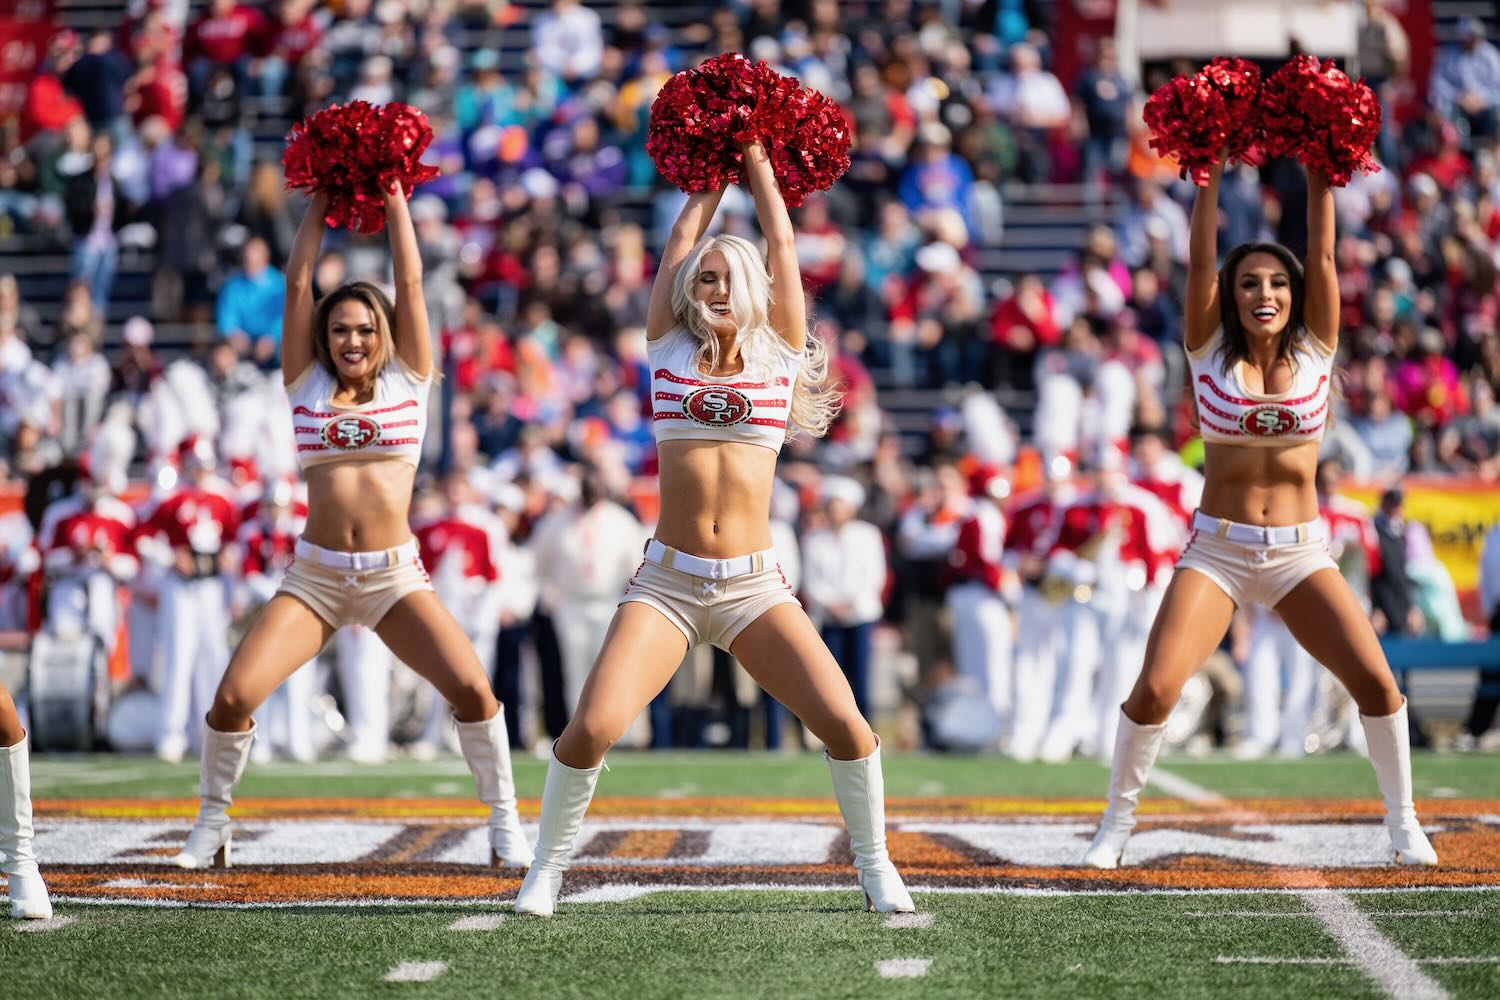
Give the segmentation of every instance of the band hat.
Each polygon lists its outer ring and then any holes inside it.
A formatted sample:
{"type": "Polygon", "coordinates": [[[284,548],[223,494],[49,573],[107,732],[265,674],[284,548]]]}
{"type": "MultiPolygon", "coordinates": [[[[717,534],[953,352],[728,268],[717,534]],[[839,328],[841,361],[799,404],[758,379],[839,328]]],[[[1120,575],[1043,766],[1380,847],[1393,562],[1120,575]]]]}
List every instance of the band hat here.
{"type": "Polygon", "coordinates": [[[848,477],[834,476],[823,479],[820,494],[823,502],[838,500],[847,504],[856,511],[863,507],[866,496],[865,488],[857,481],[848,477]]]}

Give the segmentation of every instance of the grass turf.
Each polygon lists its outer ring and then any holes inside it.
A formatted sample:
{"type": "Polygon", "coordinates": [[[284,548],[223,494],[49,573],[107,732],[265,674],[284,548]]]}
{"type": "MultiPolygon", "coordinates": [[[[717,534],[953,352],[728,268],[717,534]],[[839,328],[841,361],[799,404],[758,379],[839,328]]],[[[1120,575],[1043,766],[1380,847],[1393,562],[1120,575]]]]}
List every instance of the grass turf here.
{"type": "MultiPolygon", "coordinates": [[[[599,786],[599,796],[778,796],[831,798],[827,768],[819,754],[620,752],[612,754],[599,786]]],[[[1000,756],[959,756],[892,752],[885,757],[886,791],[892,797],[986,796],[1103,798],[1108,780],[1107,768],[1092,759],[1062,764],[1022,764],[1000,756]]],[[[472,783],[462,760],[447,759],[431,762],[396,761],[373,768],[333,761],[310,765],[279,763],[249,766],[236,796],[472,796],[472,783]]],[[[1226,758],[1164,757],[1160,766],[1227,797],[1375,797],[1377,793],[1369,762],[1353,754],[1338,753],[1295,760],[1236,761],[1226,758]]],[[[197,795],[197,762],[168,765],[149,758],[37,756],[32,762],[34,796],[44,799],[119,797],[182,798],[197,795]]],[[[1445,754],[1416,752],[1412,757],[1416,797],[1500,798],[1500,754],[1445,754]]],[[[514,764],[518,789],[522,797],[539,797],[546,763],[520,754],[514,764]]],[[[1148,797],[1161,792],[1148,787],[1148,797]]]]}
{"type": "MultiPolygon", "coordinates": [[[[1373,983],[1348,965],[1233,965],[1216,962],[1219,956],[1341,958],[1340,948],[1312,918],[1188,917],[1191,912],[1304,909],[1291,895],[1044,897],[919,894],[918,903],[935,921],[928,928],[888,929],[882,916],[859,912],[856,892],[662,892],[626,902],[566,905],[550,922],[507,915],[500,927],[473,933],[447,930],[462,908],[239,910],[146,910],[123,907],[63,906],[78,922],[50,933],[19,933],[0,927],[0,954],[8,995],[44,998],[164,996],[315,997],[351,995],[558,997],[973,997],[977,996],[1166,997],[1380,996],[1373,983]],[[431,983],[385,984],[383,976],[401,962],[446,962],[448,969],[431,983]],[[932,960],[926,976],[881,980],[875,963],[900,957],[932,960]]],[[[1356,896],[1365,910],[1465,908],[1474,911],[1468,918],[1374,918],[1382,930],[1415,957],[1500,954],[1500,894],[1415,892],[1356,896]]],[[[1500,995],[1500,965],[1423,965],[1456,998],[1500,995]]]]}

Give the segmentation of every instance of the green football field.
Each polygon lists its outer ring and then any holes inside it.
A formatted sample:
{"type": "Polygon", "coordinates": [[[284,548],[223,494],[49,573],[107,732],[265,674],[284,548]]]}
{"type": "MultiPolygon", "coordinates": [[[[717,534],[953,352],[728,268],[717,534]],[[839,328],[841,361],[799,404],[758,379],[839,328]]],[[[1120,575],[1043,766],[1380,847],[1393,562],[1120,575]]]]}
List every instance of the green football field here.
{"type": "MultiPolygon", "coordinates": [[[[553,920],[518,918],[509,911],[519,877],[484,867],[482,816],[461,761],[251,766],[236,798],[236,866],[228,871],[184,872],[165,866],[192,821],[197,767],[126,758],[34,759],[38,852],[56,901],[54,921],[0,925],[0,997],[154,996],[857,997],[1500,996],[1500,756],[1417,754],[1414,765],[1419,810],[1443,861],[1436,870],[1389,867],[1369,763],[1348,753],[1291,761],[1166,758],[1141,810],[1141,824],[1119,873],[1095,873],[1072,866],[1100,811],[1108,770],[1092,761],[1053,765],[891,752],[886,760],[890,846],[921,912],[895,919],[862,911],[824,765],[817,755],[613,754],[553,920]]],[[[544,764],[517,758],[523,818],[533,833],[544,764]]]]}

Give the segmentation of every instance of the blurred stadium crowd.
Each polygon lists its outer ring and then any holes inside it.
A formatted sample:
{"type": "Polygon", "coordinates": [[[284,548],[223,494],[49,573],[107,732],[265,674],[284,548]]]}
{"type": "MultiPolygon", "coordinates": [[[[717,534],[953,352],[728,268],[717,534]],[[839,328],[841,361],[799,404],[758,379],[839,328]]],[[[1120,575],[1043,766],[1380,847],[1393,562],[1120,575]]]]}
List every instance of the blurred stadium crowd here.
{"type": "MultiPolygon", "coordinates": [[[[0,480],[26,483],[28,512],[7,517],[0,561],[0,627],[93,632],[134,685],[161,685],[163,648],[192,642],[198,701],[223,672],[228,627],[264,599],[299,519],[290,425],[278,374],[283,264],[303,207],[245,123],[252,103],[281,100],[297,114],[338,100],[409,101],[430,115],[442,175],[412,200],[443,371],[415,517],[432,577],[491,665],[518,741],[558,733],[654,517],[654,459],[642,328],[658,236],[682,198],[659,183],[644,144],[652,97],[668,75],[716,52],[742,49],[840,100],[856,124],[855,162],[843,182],[796,213],[803,276],[845,393],[844,412],[826,441],[792,441],[783,455],[775,514],[782,562],[868,709],[901,715],[904,740],[955,749],[1001,745],[1021,758],[1101,752],[1195,501],[1197,459],[1179,344],[1191,188],[1148,148],[1138,112],[1147,91],[1180,67],[1122,68],[1107,38],[1066,87],[1053,72],[1047,5],[1010,0],[734,1],[667,28],[655,3],[517,5],[497,0],[345,0],[341,3],[137,0],[116,29],[55,33],[19,117],[0,128],[0,236],[52,237],[72,254],[72,281],[49,321],[0,273],[0,480]],[[1010,194],[1074,186],[1106,216],[1062,268],[992,274],[980,251],[1003,240],[1010,194]],[[121,247],[154,251],[150,313],[107,323],[121,247]],[[464,39],[497,27],[531,30],[520,71],[464,39]],[[928,389],[930,420],[898,426],[883,398],[928,389]],[[172,596],[179,581],[207,582],[217,615],[172,596]],[[213,324],[190,345],[158,343],[160,326],[213,324]]],[[[1319,480],[1336,547],[1383,631],[1467,637],[1452,583],[1395,487],[1408,472],[1500,479],[1500,257],[1500,54],[1474,19],[1436,56],[1431,80],[1412,80],[1402,26],[1379,2],[1364,2],[1358,66],[1384,97],[1383,170],[1337,191],[1346,383],[1319,480]],[[1375,515],[1338,495],[1341,476],[1391,487],[1375,515]]],[[[1215,735],[1251,754],[1332,746],[1360,730],[1315,664],[1296,665],[1274,618],[1238,621],[1200,698],[1184,700],[1193,727],[1225,697],[1241,707],[1215,735]]],[[[338,680],[311,673],[286,699],[278,746],[303,758],[341,726],[351,756],[379,758],[391,732],[427,751],[442,746],[442,719],[358,631],[340,635],[338,680]]],[[[726,654],[703,655],[658,700],[634,737],[649,746],[783,744],[783,711],[766,704],[726,654]]],[[[1221,248],[1265,237],[1303,247],[1305,188],[1299,167],[1281,162],[1226,173],[1221,248]]],[[[316,284],[389,277],[384,237],[328,234],[316,284]]],[[[1500,539],[1491,532],[1480,586],[1483,615],[1500,612],[1500,539]]],[[[723,229],[754,236],[749,197],[731,190],[719,215],[723,229]]],[[[179,756],[193,733],[156,733],[148,743],[179,756]]],[[[1467,728],[1472,740],[1488,729],[1496,707],[1479,702],[1467,728]]]]}

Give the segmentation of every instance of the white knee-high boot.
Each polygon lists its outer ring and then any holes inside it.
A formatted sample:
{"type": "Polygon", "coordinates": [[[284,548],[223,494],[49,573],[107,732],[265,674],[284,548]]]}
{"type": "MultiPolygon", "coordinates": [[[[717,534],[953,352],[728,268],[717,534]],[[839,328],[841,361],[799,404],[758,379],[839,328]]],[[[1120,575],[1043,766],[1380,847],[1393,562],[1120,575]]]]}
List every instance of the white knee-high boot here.
{"type": "Polygon", "coordinates": [[[546,776],[535,856],[516,899],[515,910],[518,914],[549,917],[553,914],[571,851],[591,799],[603,764],[589,769],[572,768],[557,760],[554,747],[546,776]]]}
{"type": "Polygon", "coordinates": [[[24,737],[11,747],[0,747],[0,851],[4,856],[0,869],[6,872],[12,917],[20,919],[49,919],[53,913],[46,886],[40,874],[32,847],[33,830],[29,767],[29,740],[24,737]]]}
{"type": "Polygon", "coordinates": [[[1387,812],[1385,823],[1391,838],[1397,864],[1412,865],[1437,865],[1437,854],[1422,830],[1414,809],[1410,761],[1410,742],[1407,705],[1405,699],[1397,713],[1382,717],[1359,715],[1366,737],[1370,758],[1387,812]]]}
{"type": "Polygon", "coordinates": [[[1139,796],[1144,787],[1165,735],[1166,723],[1146,726],[1135,723],[1121,709],[1115,741],[1107,805],[1099,829],[1082,860],[1083,865],[1101,869],[1114,869],[1119,865],[1126,842],[1135,825],[1135,812],[1139,796]]]}
{"type": "Polygon", "coordinates": [[[514,866],[527,867],[532,863],[533,853],[524,836],[519,820],[506,723],[502,708],[490,720],[468,723],[454,721],[461,750],[474,778],[479,799],[492,808],[489,823],[492,867],[514,866]]]}
{"type": "Polygon", "coordinates": [[[181,868],[230,867],[231,826],[227,811],[232,802],[232,793],[244,770],[256,732],[256,725],[252,719],[251,728],[243,732],[219,732],[204,722],[200,778],[200,793],[202,800],[197,818],[183,849],[171,862],[181,868]]]}
{"type": "Polygon", "coordinates": [[[856,760],[839,760],[825,754],[831,774],[836,799],[850,836],[851,848],[868,910],[876,912],[915,912],[915,906],[887,852],[884,813],[883,773],[878,742],[875,751],[868,757],[856,760]]]}

